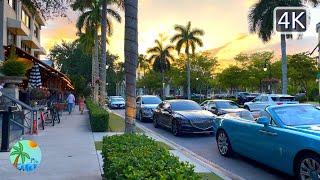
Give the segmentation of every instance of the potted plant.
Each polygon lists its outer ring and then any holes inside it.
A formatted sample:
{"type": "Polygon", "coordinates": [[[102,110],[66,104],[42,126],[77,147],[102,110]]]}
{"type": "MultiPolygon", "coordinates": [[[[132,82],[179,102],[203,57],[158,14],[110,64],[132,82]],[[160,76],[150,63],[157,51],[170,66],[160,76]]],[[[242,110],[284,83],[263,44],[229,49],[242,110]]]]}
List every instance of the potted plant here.
{"type": "Polygon", "coordinates": [[[27,68],[26,64],[22,62],[17,60],[16,49],[14,46],[11,46],[10,53],[8,58],[3,64],[2,62],[1,70],[0,68],[2,74],[0,77],[0,81],[3,83],[5,83],[7,87],[10,86],[22,83],[22,82],[25,78],[25,75],[27,68]]]}

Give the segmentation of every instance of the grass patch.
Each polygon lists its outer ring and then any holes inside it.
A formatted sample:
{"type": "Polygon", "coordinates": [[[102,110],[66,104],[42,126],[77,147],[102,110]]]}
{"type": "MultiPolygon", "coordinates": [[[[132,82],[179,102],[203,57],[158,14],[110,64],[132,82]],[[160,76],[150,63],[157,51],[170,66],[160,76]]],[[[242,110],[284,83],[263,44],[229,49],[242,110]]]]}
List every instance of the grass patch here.
{"type": "Polygon", "coordinates": [[[223,179],[213,173],[198,173],[201,177],[202,180],[221,180],[223,179]]]}
{"type": "MultiPolygon", "coordinates": [[[[125,130],[125,119],[118,115],[111,112],[109,114],[109,132],[124,132],[125,130]]],[[[143,133],[143,131],[139,128],[136,127],[136,133],[143,133]]]]}
{"type": "Polygon", "coordinates": [[[158,145],[168,150],[175,150],[172,148],[168,145],[163,142],[159,141],[157,141],[158,145]]]}
{"type": "Polygon", "coordinates": [[[102,141],[95,141],[95,146],[96,150],[102,150],[102,144],[103,146],[102,141]]]}
{"type": "Polygon", "coordinates": [[[123,118],[113,113],[110,113],[109,116],[109,131],[112,132],[124,132],[125,128],[125,122],[123,118]]]}

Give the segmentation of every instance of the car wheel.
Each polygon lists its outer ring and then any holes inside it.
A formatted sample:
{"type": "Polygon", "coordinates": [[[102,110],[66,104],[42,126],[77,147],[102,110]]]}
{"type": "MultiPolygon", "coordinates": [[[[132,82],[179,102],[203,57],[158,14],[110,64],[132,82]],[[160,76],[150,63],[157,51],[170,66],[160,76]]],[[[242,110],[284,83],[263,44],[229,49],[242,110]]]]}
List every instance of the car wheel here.
{"type": "Polygon", "coordinates": [[[173,121],[172,124],[172,129],[171,129],[174,136],[179,136],[180,135],[180,131],[178,125],[176,121],[173,121]]]}
{"type": "Polygon", "coordinates": [[[320,157],[316,155],[311,153],[306,153],[308,154],[303,155],[300,157],[295,165],[295,173],[297,177],[299,180],[310,179],[320,179],[320,157]]]}
{"type": "Polygon", "coordinates": [[[156,129],[157,127],[158,129],[159,125],[157,121],[156,116],[153,116],[153,124],[156,129]]]}
{"type": "Polygon", "coordinates": [[[225,131],[223,130],[219,130],[217,134],[216,141],[217,141],[217,145],[219,152],[222,156],[228,157],[231,156],[232,152],[231,144],[229,139],[225,131]]]}

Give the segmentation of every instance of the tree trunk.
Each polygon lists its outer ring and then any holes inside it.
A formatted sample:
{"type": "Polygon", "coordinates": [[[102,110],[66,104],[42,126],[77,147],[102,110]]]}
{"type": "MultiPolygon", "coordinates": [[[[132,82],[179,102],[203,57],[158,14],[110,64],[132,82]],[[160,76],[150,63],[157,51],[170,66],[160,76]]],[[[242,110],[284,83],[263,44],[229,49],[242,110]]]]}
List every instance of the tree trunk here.
{"type": "Polygon", "coordinates": [[[20,155],[18,155],[18,157],[17,155],[13,164],[13,166],[17,168],[18,163],[20,155]]]}
{"type": "Polygon", "coordinates": [[[94,94],[95,100],[94,98],[95,103],[99,103],[99,83],[96,82],[99,76],[99,46],[98,33],[98,29],[97,27],[94,33],[95,42],[94,47],[94,82],[95,80],[94,87],[94,94]]]}
{"type": "Polygon", "coordinates": [[[0,13],[1,11],[0,16],[0,44],[1,42],[0,49],[0,63],[2,60],[3,62],[5,58],[4,55],[3,40],[3,35],[4,31],[3,33],[4,21],[3,17],[4,15],[4,0],[0,0],[0,13]]]}
{"type": "Polygon", "coordinates": [[[93,99],[95,103],[97,98],[96,95],[96,85],[94,84],[96,84],[95,80],[96,82],[95,71],[96,71],[95,66],[96,68],[95,61],[95,50],[93,46],[92,51],[92,63],[91,61],[92,65],[92,73],[91,75],[92,81],[91,85],[92,83],[92,89],[93,99]]]}
{"type": "Polygon", "coordinates": [[[162,97],[164,101],[166,99],[165,94],[165,89],[164,76],[164,71],[163,68],[161,72],[162,78],[162,97]]]}
{"type": "Polygon", "coordinates": [[[138,21],[137,17],[138,13],[138,0],[127,0],[124,2],[125,8],[125,43],[124,47],[125,55],[125,67],[126,89],[126,101],[125,120],[126,124],[125,125],[125,133],[135,133],[135,127],[136,105],[136,71],[137,65],[136,67],[138,56],[138,31],[137,33],[138,27],[138,21]]]}
{"type": "Polygon", "coordinates": [[[288,86],[287,69],[287,64],[286,47],[286,37],[283,33],[281,36],[281,45],[282,61],[282,94],[287,94],[288,92],[288,86]]]}
{"type": "Polygon", "coordinates": [[[102,106],[102,108],[105,104],[106,92],[106,71],[107,57],[106,53],[107,49],[106,48],[107,30],[107,22],[106,18],[107,12],[107,0],[103,0],[102,5],[102,19],[101,26],[102,24],[101,31],[101,47],[102,51],[101,55],[102,57],[101,61],[100,78],[102,82],[101,81],[100,96],[100,106],[102,106]]]}
{"type": "Polygon", "coordinates": [[[191,97],[191,86],[190,75],[191,71],[190,64],[190,56],[188,52],[187,54],[187,96],[190,101],[191,97]]]}

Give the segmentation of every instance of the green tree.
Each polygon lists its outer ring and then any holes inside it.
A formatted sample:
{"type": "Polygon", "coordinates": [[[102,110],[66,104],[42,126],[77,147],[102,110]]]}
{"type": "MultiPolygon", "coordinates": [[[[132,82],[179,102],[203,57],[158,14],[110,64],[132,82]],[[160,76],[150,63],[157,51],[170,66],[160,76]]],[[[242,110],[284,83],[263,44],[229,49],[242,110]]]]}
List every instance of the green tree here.
{"type": "MultiPolygon", "coordinates": [[[[162,80],[162,84],[164,84],[165,76],[165,72],[170,69],[171,62],[174,61],[174,58],[172,54],[171,54],[174,49],[174,47],[170,45],[166,46],[162,45],[164,44],[158,40],[155,41],[156,45],[156,46],[151,48],[147,50],[147,53],[151,55],[149,59],[152,63],[153,61],[153,70],[161,73],[162,80]]],[[[163,86],[162,93],[162,97],[165,98],[165,95],[164,90],[165,92],[164,85],[163,86]]]]}
{"type": "Polygon", "coordinates": [[[191,26],[191,22],[189,21],[187,25],[188,26],[175,25],[175,27],[174,27],[177,32],[178,33],[171,38],[171,43],[176,42],[176,46],[175,47],[178,52],[179,55],[181,51],[184,48],[187,59],[186,68],[187,66],[187,94],[189,100],[191,97],[191,92],[190,71],[191,73],[190,64],[190,55],[193,55],[195,52],[196,46],[203,46],[203,42],[202,41],[199,37],[204,35],[204,31],[199,29],[192,29],[191,26]]]}
{"type": "Polygon", "coordinates": [[[125,122],[126,122],[125,129],[125,133],[135,133],[135,126],[136,104],[136,70],[138,55],[138,0],[124,0],[125,14],[125,43],[124,47],[125,55],[125,68],[126,90],[126,99],[125,122]]]}
{"type": "Polygon", "coordinates": [[[20,142],[18,142],[18,148],[17,146],[13,146],[14,152],[13,150],[10,154],[10,156],[15,156],[15,160],[13,164],[15,168],[16,166],[16,169],[18,164],[20,157],[23,164],[24,163],[26,158],[29,159],[30,159],[29,153],[28,155],[26,152],[24,152],[22,143],[20,142]]]}
{"type": "Polygon", "coordinates": [[[309,92],[307,91],[311,89],[309,85],[316,81],[317,67],[317,61],[316,59],[311,57],[304,53],[299,53],[301,54],[297,54],[290,56],[288,56],[288,64],[289,66],[288,73],[290,81],[289,82],[293,87],[295,92],[291,92],[293,93],[302,92],[309,92]]]}
{"type": "MultiPolygon", "coordinates": [[[[99,43],[100,43],[98,35],[99,28],[101,27],[101,16],[102,12],[101,11],[102,1],[96,1],[94,0],[90,1],[76,0],[71,6],[75,11],[77,10],[82,12],[77,21],[76,25],[80,35],[82,32],[82,30],[85,30],[86,34],[90,34],[86,38],[88,43],[92,42],[95,44],[91,44],[92,50],[92,84],[94,88],[93,93],[95,102],[99,102],[99,84],[98,80],[100,80],[99,75],[102,75],[99,72],[99,43]],[[93,40],[88,39],[91,37],[93,40]]],[[[120,22],[121,18],[118,12],[115,10],[108,8],[107,7],[106,12],[107,15],[106,18],[107,31],[109,36],[111,35],[113,30],[112,27],[113,27],[112,22],[110,18],[111,17],[120,22]]],[[[105,37],[102,43],[103,44],[107,43],[105,37]]],[[[102,66],[102,70],[106,66],[102,66]]],[[[105,86],[105,84],[102,85],[105,86]]],[[[101,97],[104,98],[106,97],[101,97]]]]}
{"type": "MultiPolygon", "coordinates": [[[[317,0],[306,1],[304,0],[281,0],[283,1],[275,0],[260,0],[255,4],[254,4],[250,10],[248,17],[249,21],[249,25],[250,31],[257,34],[261,38],[263,42],[267,42],[270,40],[273,33],[273,12],[276,7],[282,7],[286,6],[291,7],[303,6],[303,2],[309,2],[314,5],[316,5],[320,2],[317,0]]],[[[282,65],[282,93],[287,94],[288,89],[287,66],[286,43],[286,38],[291,36],[286,36],[285,34],[281,34],[281,45],[282,61],[281,59],[282,65]]]]}
{"type": "Polygon", "coordinates": [[[137,66],[138,70],[138,73],[139,75],[141,70],[143,73],[144,76],[146,73],[146,71],[149,67],[149,63],[150,63],[149,59],[147,59],[146,55],[142,54],[140,54],[138,58],[137,66]]]}

